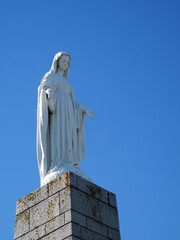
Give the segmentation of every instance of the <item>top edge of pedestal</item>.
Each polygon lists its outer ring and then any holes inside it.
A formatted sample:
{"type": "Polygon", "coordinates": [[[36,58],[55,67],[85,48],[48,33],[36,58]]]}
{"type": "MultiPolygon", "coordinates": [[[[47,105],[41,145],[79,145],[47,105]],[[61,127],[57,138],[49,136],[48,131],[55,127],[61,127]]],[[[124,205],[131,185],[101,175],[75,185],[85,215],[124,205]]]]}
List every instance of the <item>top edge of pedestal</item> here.
{"type": "Polygon", "coordinates": [[[42,201],[46,199],[56,193],[59,192],[65,188],[69,186],[73,187],[81,191],[110,205],[116,208],[117,208],[116,197],[113,193],[104,189],[93,183],[86,180],[72,172],[66,172],[66,173],[60,176],[54,180],[41,187],[22,198],[17,201],[16,211],[16,215],[17,215],[32,207],[42,201]]]}

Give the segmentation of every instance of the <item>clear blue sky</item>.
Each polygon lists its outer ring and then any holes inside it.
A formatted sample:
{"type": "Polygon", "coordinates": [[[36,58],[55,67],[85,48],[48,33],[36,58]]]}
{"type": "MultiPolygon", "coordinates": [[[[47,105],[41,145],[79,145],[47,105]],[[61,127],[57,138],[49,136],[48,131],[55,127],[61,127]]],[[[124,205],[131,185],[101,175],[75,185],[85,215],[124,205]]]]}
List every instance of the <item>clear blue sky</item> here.
{"type": "Polygon", "coordinates": [[[1,89],[0,100],[1,104],[0,135],[1,172],[0,177],[1,190],[0,207],[0,240],[13,240],[16,203],[18,199],[37,189],[40,185],[36,154],[36,123],[37,89],[42,77],[50,68],[54,56],[59,50],[67,51],[72,57],[69,79],[73,85],[76,99],[86,107],[96,112],[96,120],[86,119],[86,144],[87,158],[82,161],[82,167],[93,180],[93,182],[113,192],[117,195],[122,240],[180,240],[180,234],[180,91],[180,2],[176,0],[85,0],[13,1],[3,0],[0,7],[0,43],[1,89]]]}

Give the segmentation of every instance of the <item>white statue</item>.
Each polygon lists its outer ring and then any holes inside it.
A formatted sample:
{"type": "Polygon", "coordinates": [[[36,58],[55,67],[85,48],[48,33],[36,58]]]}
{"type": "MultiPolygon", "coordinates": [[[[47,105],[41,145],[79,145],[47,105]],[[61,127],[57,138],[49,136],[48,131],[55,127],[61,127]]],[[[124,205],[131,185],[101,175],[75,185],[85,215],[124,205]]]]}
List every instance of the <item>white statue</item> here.
{"type": "Polygon", "coordinates": [[[41,186],[56,178],[67,171],[72,171],[88,180],[92,180],[82,171],[80,162],[86,155],[85,151],[84,128],[84,121],[85,113],[89,118],[94,118],[92,114],[93,112],[87,109],[75,100],[74,96],[73,89],[68,79],[68,72],[70,68],[70,55],[60,52],[55,55],[50,71],[44,76],[38,89],[37,127],[37,153],[38,163],[41,181],[41,186]]]}

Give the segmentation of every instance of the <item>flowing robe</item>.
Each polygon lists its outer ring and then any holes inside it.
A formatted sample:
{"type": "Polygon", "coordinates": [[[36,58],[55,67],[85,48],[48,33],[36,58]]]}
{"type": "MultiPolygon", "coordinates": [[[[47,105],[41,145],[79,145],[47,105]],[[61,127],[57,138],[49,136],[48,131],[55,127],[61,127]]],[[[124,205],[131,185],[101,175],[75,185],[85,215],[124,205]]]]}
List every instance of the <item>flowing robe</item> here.
{"type": "Polygon", "coordinates": [[[69,81],[64,77],[60,74],[52,73],[44,77],[38,89],[38,98],[37,121],[37,153],[38,163],[41,180],[45,177],[47,173],[58,170],[63,164],[67,164],[75,166],[80,167],[80,160],[86,156],[85,150],[84,129],[84,117],[83,106],[77,102],[74,98],[73,93],[73,89],[69,81]],[[46,92],[48,88],[55,92],[54,93],[53,97],[49,100],[46,92]]]}

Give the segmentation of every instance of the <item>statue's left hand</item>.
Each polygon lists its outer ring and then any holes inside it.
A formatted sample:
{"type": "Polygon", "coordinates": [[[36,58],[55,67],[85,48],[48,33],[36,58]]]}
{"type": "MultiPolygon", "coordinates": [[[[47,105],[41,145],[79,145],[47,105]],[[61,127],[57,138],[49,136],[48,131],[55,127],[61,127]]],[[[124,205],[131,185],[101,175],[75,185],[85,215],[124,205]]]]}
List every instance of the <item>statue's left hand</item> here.
{"type": "Polygon", "coordinates": [[[95,119],[93,115],[91,114],[96,114],[92,111],[87,109],[84,109],[84,113],[90,118],[95,119]]]}

